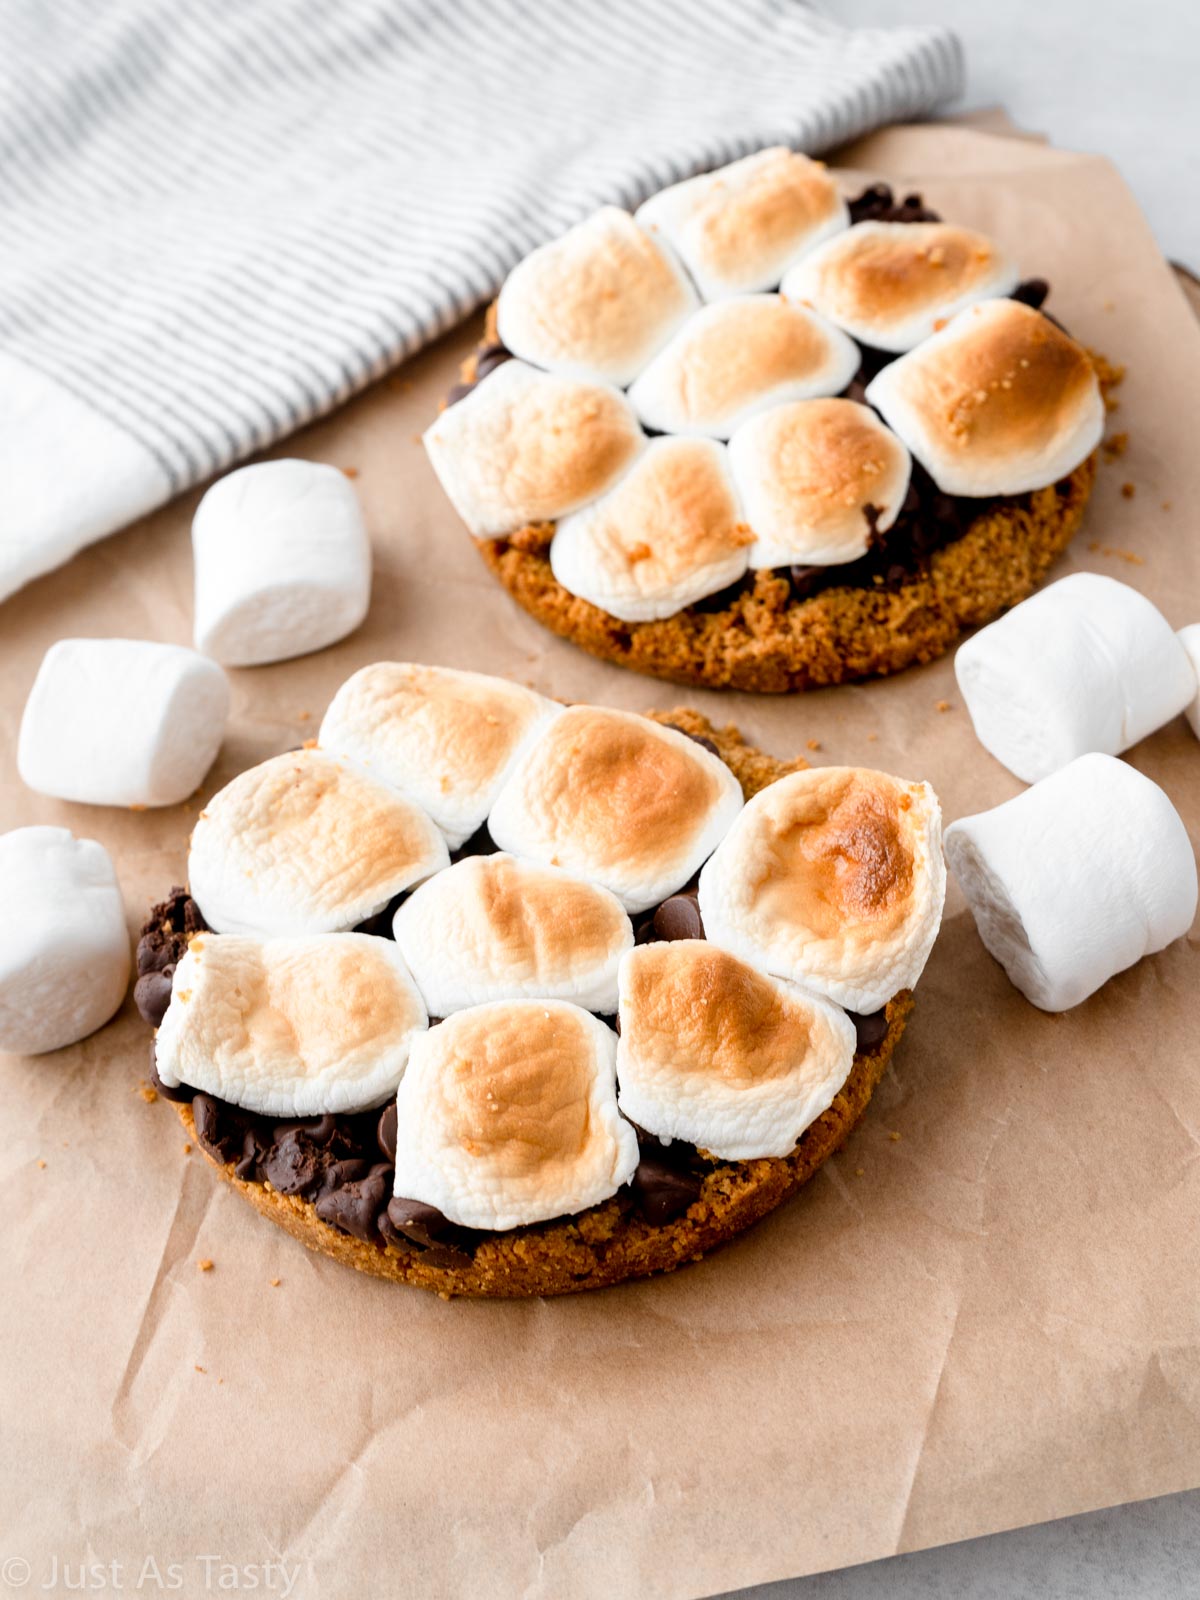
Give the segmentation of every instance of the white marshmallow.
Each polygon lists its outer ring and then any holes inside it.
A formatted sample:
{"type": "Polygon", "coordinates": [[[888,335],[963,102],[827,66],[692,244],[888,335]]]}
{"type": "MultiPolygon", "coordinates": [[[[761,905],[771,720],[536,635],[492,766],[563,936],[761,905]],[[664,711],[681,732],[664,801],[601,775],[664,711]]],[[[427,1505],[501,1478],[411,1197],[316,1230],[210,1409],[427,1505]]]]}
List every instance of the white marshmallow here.
{"type": "Polygon", "coordinates": [[[644,621],[672,616],[690,604],[735,582],[745,571],[750,534],[744,525],[725,447],[711,439],[661,438],[653,440],[615,487],[590,506],[560,521],[550,546],[552,574],[565,589],[624,621],[644,621]]]}
{"type": "Polygon", "coordinates": [[[579,1212],[610,1197],[631,1178],[639,1160],[636,1133],[618,1112],[615,1089],[615,1034],[579,1007],[560,1001],[513,1000],[462,1010],[416,1039],[397,1097],[395,1195],[437,1207],[450,1221],[467,1227],[502,1230],[579,1212]]]}
{"type": "Polygon", "coordinates": [[[680,941],[644,945],[627,954],[620,968],[620,1032],[617,1055],[620,1110],[633,1122],[663,1140],[683,1139],[726,1161],[788,1156],[807,1127],[829,1107],[852,1069],[857,1030],[842,1010],[794,986],[763,975],[707,941],[680,941]]]}
{"type": "Polygon", "coordinates": [[[785,147],[771,147],[711,172],[670,186],[647,200],[634,215],[649,232],[661,235],[677,250],[705,300],[776,287],[791,263],[826,238],[848,227],[849,212],[825,166],[785,147]]]}
{"type": "Polygon", "coordinates": [[[1196,735],[1200,738],[1200,624],[1193,624],[1179,630],[1178,637],[1186,652],[1198,682],[1198,690],[1185,709],[1188,722],[1196,735]]]}
{"type": "Polygon", "coordinates": [[[497,330],[500,340],[517,358],[566,375],[624,386],[632,381],[698,303],[694,289],[671,252],[642,229],[627,212],[608,205],[525,258],[505,281],[497,301],[497,330]]]}
{"type": "Polygon", "coordinates": [[[449,864],[444,836],[423,811],[389,787],[347,763],[311,748],[274,757],[239,775],[207,803],[192,834],[188,868],[190,890],[209,926],[217,932],[265,935],[310,934],[347,930],[378,913],[394,896],[449,864]]]}
{"type": "Polygon", "coordinates": [[[939,929],[945,894],[940,807],[931,786],[864,769],[828,767],[792,773],[759,792],[746,806],[699,877],[699,905],[706,936],[764,973],[786,978],[857,1012],[871,1014],[919,979],[939,929]]]}
{"type": "Polygon", "coordinates": [[[684,734],[635,714],[576,704],[545,725],[508,778],[489,817],[489,830],[497,846],[516,855],[571,870],[613,892],[630,913],[655,906],[687,881],[726,834],[742,806],[742,789],[728,766],[684,734]]]}
{"type": "Polygon", "coordinates": [[[957,652],[954,669],[977,736],[986,749],[1021,780],[1032,784],[1088,751],[1118,755],[1184,710],[1196,696],[1196,678],[1186,650],[1156,607],[1136,590],[1109,577],[1077,572],[1049,586],[975,634],[957,652]]]}
{"type": "Polygon", "coordinates": [[[317,741],[321,748],[359,763],[375,777],[399,790],[433,818],[455,851],[482,825],[513,762],[538,725],[559,712],[558,704],[510,680],[475,673],[421,664],[381,662],[362,668],[343,684],[326,712],[317,741]]]}
{"type": "Polygon", "coordinates": [[[1080,757],[1013,800],[991,810],[955,821],[946,831],[946,856],[972,910],[983,943],[1026,997],[1044,1011],[1063,1011],[1083,1001],[1115,974],[1186,934],[1198,906],[1196,862],[1185,826],[1162,789],[1129,765],[1103,753],[1080,757]]]}
{"type": "Polygon", "coordinates": [[[206,933],[194,937],[175,971],[170,1002],[155,1041],[156,1069],[167,1087],[188,1086],[257,1113],[281,1118],[361,1111],[381,1104],[392,1096],[406,1067],[413,1040],[428,1025],[425,1007],[396,946],[386,939],[349,933],[270,940],[206,933]]]}
{"type": "Polygon", "coordinates": [[[67,829],[35,825],[0,835],[0,1051],[33,1055],[57,1049],[81,1039],[108,1021],[122,1003],[130,973],[130,947],[119,886],[108,853],[95,841],[74,839],[67,829]]]}
{"type": "Polygon", "coordinates": [[[98,805],[154,807],[178,804],[197,789],[215,758],[223,736],[230,703],[229,686],[220,666],[193,651],[176,645],[120,639],[64,639],[53,645],[44,657],[23,713],[17,754],[19,775],[31,789],[63,799],[98,805]]]}
{"type": "Polygon", "coordinates": [[[945,493],[970,497],[1018,494],[1047,486],[1067,476],[1097,448],[1104,429],[1105,409],[1095,369],[1086,351],[1041,313],[1013,300],[993,299],[969,306],[909,353],[883,367],[866,389],[866,396],[945,493]]]}
{"type": "Polygon", "coordinates": [[[689,319],[630,387],[629,398],[644,425],[661,433],[698,435],[726,439],[749,417],[782,402],[841,393],[855,376],[862,358],[852,339],[809,309],[770,294],[735,296],[706,306],[689,319]]]}
{"type": "Polygon", "coordinates": [[[554,520],[588,503],[609,488],[646,442],[627,398],[616,388],[544,372],[511,358],[484,377],[464,398],[447,407],[424,434],[424,445],[441,485],[471,533],[479,538],[508,533],[524,526],[554,520]]]}
{"type": "Polygon", "coordinates": [[[368,614],[371,583],[371,549],[357,496],[345,474],[331,466],[303,460],[277,460],[242,467],[214,483],[198,505],[192,529],[195,576],[195,641],[197,648],[229,666],[250,666],[279,661],[323,649],[356,629],[368,614]]]}
{"type": "Polygon", "coordinates": [[[730,465],[754,539],[747,560],[753,570],[790,565],[835,565],[860,559],[870,547],[872,527],[881,534],[894,525],[903,507],[911,474],[911,457],[902,442],[865,406],[841,397],[793,402],[770,409],[741,426],[729,444],[730,465]]]}
{"type": "Polygon", "coordinates": [[[633,927],[616,897],[575,874],[498,854],[466,858],[430,879],[401,904],[393,921],[394,936],[432,1015],[443,1018],[465,1008],[495,1000],[538,998],[569,1000],[590,1011],[612,1014],[617,1006],[617,964],[633,944],[633,927]]]}
{"type": "Polygon", "coordinates": [[[869,221],[855,225],[820,245],[789,270],[780,291],[790,299],[805,302],[863,344],[891,352],[905,352],[933,334],[940,323],[975,301],[1009,295],[1020,280],[1016,265],[986,236],[954,224],[869,221]]]}

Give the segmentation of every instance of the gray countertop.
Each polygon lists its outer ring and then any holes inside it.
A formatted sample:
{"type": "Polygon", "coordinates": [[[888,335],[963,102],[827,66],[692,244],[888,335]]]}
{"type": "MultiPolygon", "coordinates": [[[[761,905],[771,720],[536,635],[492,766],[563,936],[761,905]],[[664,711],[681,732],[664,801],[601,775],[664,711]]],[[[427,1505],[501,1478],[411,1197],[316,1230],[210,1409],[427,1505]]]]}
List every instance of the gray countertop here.
{"type": "MultiPolygon", "coordinates": [[[[1168,259],[1200,271],[1200,187],[1196,180],[1200,142],[1200,4],[1195,0],[1148,0],[1120,7],[1111,0],[1010,0],[1002,6],[962,0],[823,0],[824,12],[850,25],[868,26],[935,21],[952,25],[966,46],[969,85],[958,111],[1002,105],[1021,127],[1044,133],[1058,146],[1104,153],[1114,161],[1138,198],[1168,259]]],[[[1200,1594],[1200,1493],[1199,1489],[845,1570],[743,1590],[736,1600],[1088,1600],[1167,1600],[1200,1594]]]]}

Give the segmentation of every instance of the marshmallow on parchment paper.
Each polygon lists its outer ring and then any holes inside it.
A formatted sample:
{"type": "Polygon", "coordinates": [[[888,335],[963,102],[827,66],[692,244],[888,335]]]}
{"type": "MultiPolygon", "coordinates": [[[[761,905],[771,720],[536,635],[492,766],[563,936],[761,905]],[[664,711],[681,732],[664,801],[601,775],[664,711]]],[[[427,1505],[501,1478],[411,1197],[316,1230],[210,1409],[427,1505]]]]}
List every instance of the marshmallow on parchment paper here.
{"type": "Polygon", "coordinates": [[[98,842],[74,838],[67,829],[35,825],[0,835],[0,1051],[31,1055],[54,1050],[81,1039],[107,1022],[123,1002],[130,970],[130,949],[121,896],[110,857],[98,842]]]}
{"type": "Polygon", "coordinates": [[[1185,710],[1188,721],[1194,733],[1200,738],[1200,624],[1192,624],[1180,630],[1177,636],[1187,654],[1197,681],[1196,690],[1185,710]]]}
{"type": "Polygon", "coordinates": [[[18,769],[24,782],[37,792],[72,801],[99,805],[153,807],[178,804],[197,789],[215,758],[223,736],[230,703],[229,685],[220,667],[194,651],[177,645],[121,639],[64,639],[53,645],[44,657],[23,713],[18,746],[18,769]]]}
{"type": "Polygon", "coordinates": [[[195,572],[195,641],[197,648],[228,666],[251,666],[284,660],[325,648],[358,628],[368,612],[371,583],[371,550],[358,499],[345,474],[333,466],[303,460],[276,460],[243,467],[218,480],[205,494],[195,514],[192,531],[195,572]]]}
{"type": "Polygon", "coordinates": [[[992,755],[1024,782],[1036,782],[1088,751],[1118,755],[1183,711],[1196,696],[1196,676],[1186,649],[1157,608],[1139,592],[1103,574],[1077,573],[1060,580],[1023,602],[961,645],[955,659],[955,672],[978,739],[992,755]]]}
{"type": "Polygon", "coordinates": [[[1197,865],[1184,823],[1163,790],[1131,766],[1107,754],[1086,754],[1013,799],[989,811],[957,820],[945,831],[946,856],[972,910],[983,943],[1026,997],[1043,1011],[1063,1011],[1084,1001],[1112,976],[1187,933],[1197,907],[1197,865]]]}

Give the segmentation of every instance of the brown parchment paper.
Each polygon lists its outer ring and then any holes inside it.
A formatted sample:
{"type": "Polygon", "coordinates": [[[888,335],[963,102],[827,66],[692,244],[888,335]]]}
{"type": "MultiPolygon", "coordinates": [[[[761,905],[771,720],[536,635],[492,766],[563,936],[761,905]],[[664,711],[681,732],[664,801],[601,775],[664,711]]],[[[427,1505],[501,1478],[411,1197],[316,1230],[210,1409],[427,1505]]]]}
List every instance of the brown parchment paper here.
{"type": "MultiPolygon", "coordinates": [[[[1195,937],[1120,977],[1077,1011],[1051,1018],[1029,1008],[986,955],[954,890],[908,1035],[859,1132],[802,1196],[723,1252],[668,1279],[551,1303],[451,1303],[363,1278],[297,1247],[226,1188],[184,1140],[172,1108],[140,1097],[148,1037],[131,1009],[81,1046],[41,1059],[0,1061],[3,1280],[0,1284],[0,1575],[65,1588],[64,1563],[115,1563],[122,1587],[152,1592],[174,1563],[186,1594],[214,1591],[227,1562],[283,1593],[282,1557],[301,1596],[688,1596],[872,1558],[1200,1484],[1200,1086],[1195,937]]],[[[307,737],[336,686],[357,666],[388,655],[509,673],[555,695],[642,709],[690,701],[782,755],[819,740],[813,759],[874,764],[934,782],[950,818],[1007,799],[1020,786],[975,744],[947,660],[889,681],[788,699],[688,693],[599,664],[546,634],[492,585],[415,442],[477,329],[465,328],[283,451],[355,467],[376,550],[375,598],[367,625],[337,648],[285,665],[235,673],[231,730],[204,796],[244,766],[307,737]]],[[[1130,366],[1112,426],[1130,432],[1127,455],[1105,467],[1085,530],[1059,568],[1107,571],[1147,592],[1176,626],[1199,619],[1200,335],[1130,196],[1108,163],[974,131],[926,127],[886,132],[852,153],[859,169],[919,187],[952,217],[990,229],[1055,286],[1052,304],[1079,336],[1130,366]]],[[[45,647],[64,634],[190,639],[190,497],[83,555],[0,607],[0,828],[50,821],[104,841],[118,863],[132,932],[151,899],[181,877],[194,806],[138,815],[57,803],[24,791],[13,758],[21,707],[45,647]]],[[[1131,761],[1164,785],[1200,837],[1200,749],[1180,720],[1132,751],[1131,761]]]]}

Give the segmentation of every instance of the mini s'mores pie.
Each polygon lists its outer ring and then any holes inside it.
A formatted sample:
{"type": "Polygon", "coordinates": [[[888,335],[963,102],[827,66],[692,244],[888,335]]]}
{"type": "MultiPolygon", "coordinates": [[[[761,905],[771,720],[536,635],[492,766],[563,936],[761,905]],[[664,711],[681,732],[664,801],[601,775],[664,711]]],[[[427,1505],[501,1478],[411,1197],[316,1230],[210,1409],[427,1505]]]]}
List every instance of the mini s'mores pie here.
{"type": "Polygon", "coordinates": [[[687,321],[631,387],[628,395],[642,423],[658,432],[728,439],[741,422],[770,406],[787,401],[840,393],[857,373],[861,357],[853,340],[803,306],[791,304],[775,294],[736,296],[707,306],[687,321]]]}
{"type": "Polygon", "coordinates": [[[799,154],[777,147],[675,185],[648,200],[632,220],[608,208],[518,266],[488,315],[483,341],[462,366],[449,409],[428,436],[431,458],[483,559],[510,595],[547,628],[601,658],[674,682],[785,693],[894,672],[934,657],[1032,593],[1079,528],[1091,492],[1107,394],[1122,376],[1039,311],[1051,288],[1039,277],[1018,282],[1015,264],[996,242],[876,183],[846,202],[830,172],[799,154]],[[648,239],[688,272],[704,300],[667,333],[649,285],[662,283],[648,239]],[[668,448],[701,438],[728,443],[739,514],[728,517],[713,454],[668,448]],[[536,365],[628,384],[628,396],[588,380],[570,401],[537,384],[536,365]],[[740,522],[748,534],[747,561],[731,532],[740,522]]]}
{"type": "Polygon", "coordinates": [[[931,787],[862,768],[827,767],[795,773],[762,791],[746,807],[700,874],[699,905],[707,938],[766,973],[792,980],[856,1012],[873,1013],[898,991],[913,986],[923,969],[940,925],[945,889],[940,808],[931,787]]]}
{"type": "Polygon", "coordinates": [[[546,725],[507,779],[489,819],[489,831],[499,847],[516,855],[568,869],[610,890],[631,913],[655,905],[686,883],[726,833],[742,806],[741,788],[728,766],[687,736],[631,713],[574,705],[546,725]]]}
{"type": "Polygon", "coordinates": [[[415,1036],[427,1026],[426,1009],[396,945],[358,933],[264,940],[208,933],[195,936],[175,970],[172,997],[156,1038],[155,1059],[158,1076],[169,1089],[184,1084],[249,1110],[280,1118],[358,1111],[379,1105],[393,1094],[403,1074],[415,1036]]]}
{"type": "Polygon", "coordinates": [[[617,897],[565,870],[520,860],[504,852],[466,858],[428,880],[401,904],[394,919],[394,936],[431,1013],[440,1017],[485,1002],[529,997],[568,1000],[589,1010],[611,1015],[617,1007],[617,965],[633,944],[633,929],[617,897]]]}
{"type": "Polygon", "coordinates": [[[914,350],[882,369],[867,388],[866,397],[946,493],[972,497],[1021,494],[1064,478],[1098,447],[1106,413],[1094,366],[1086,351],[1039,312],[1012,300],[997,299],[970,306],[914,350]]]}
{"type": "Polygon", "coordinates": [[[730,464],[748,525],[755,537],[747,558],[752,569],[771,568],[793,563],[827,565],[853,561],[866,554],[873,540],[893,526],[903,506],[911,474],[911,459],[905,446],[867,407],[845,399],[821,399],[774,407],[741,426],[729,445],[730,464]]]}
{"type": "Polygon", "coordinates": [[[624,478],[606,496],[559,522],[550,549],[550,565],[557,580],[566,590],[627,621],[639,621],[670,616],[695,600],[724,589],[744,573],[751,536],[744,523],[725,447],[708,439],[666,438],[652,440],[624,478]]]}
{"type": "Polygon", "coordinates": [[[727,1161],[787,1155],[807,1127],[829,1107],[851,1070],[856,1047],[855,1026],[841,1009],[789,984],[766,976],[711,942],[684,940],[640,946],[625,957],[620,970],[620,1036],[617,1054],[620,1109],[640,1127],[664,1140],[684,1139],[727,1161]]]}
{"type": "MultiPolygon", "coordinates": [[[[134,1006],[156,1034],[149,1077],[158,1099],[175,1102],[187,1138],[258,1211],[308,1246],[371,1274],[449,1295],[524,1296],[575,1292],[672,1270],[709,1252],[789,1197],[837,1150],[865,1111],[906,1023],[921,912],[922,842],[934,805],[919,785],[857,772],[854,793],[824,798],[825,822],[808,815],[735,843],[746,796],[759,808],[792,770],[685,707],[644,717],[586,706],[557,707],[480,676],[385,662],[355,675],[325,721],[361,743],[352,757],[311,746],[254,767],[216,796],[196,826],[188,889],[176,888],[153,907],[137,944],[134,1006]],[[775,960],[801,904],[863,1006],[884,1000],[872,1016],[850,1018],[806,983],[789,983],[775,960]],[[741,872],[751,906],[733,919],[766,936],[766,961],[736,950],[711,899],[705,921],[696,873],[708,857],[724,884],[741,872]],[[452,865],[445,838],[411,793],[428,794],[449,833],[468,829],[486,793],[492,811],[452,865]],[[777,904],[764,889],[779,855],[789,872],[777,904]]],[[[5,904],[0,896],[0,1049],[11,1011],[57,1026],[100,986],[100,950],[86,939],[102,908],[79,889],[83,921],[33,965],[5,967],[5,904]]],[[[35,850],[15,929],[42,904],[46,867],[35,850]]],[[[123,930],[119,894],[108,895],[109,934],[123,930]]]]}
{"type": "Polygon", "coordinates": [[[315,750],[306,749],[272,758],[236,778],[209,801],[193,830],[188,865],[189,887],[209,926],[222,933],[275,934],[319,933],[349,929],[380,911],[394,896],[449,864],[445,839],[429,817],[399,793],[345,762],[315,750]]]}
{"type": "Polygon", "coordinates": [[[318,737],[319,748],[357,763],[377,779],[395,788],[429,814],[441,829],[453,851],[483,824],[512,760],[536,728],[559,709],[551,700],[509,680],[448,668],[410,663],[381,662],[364,667],[343,684],[325,714],[318,737]]]}
{"type": "Polygon", "coordinates": [[[1083,755],[1013,799],[989,811],[954,821],[946,832],[946,858],[969,903],[983,943],[1030,1002],[1046,1011],[1062,1011],[1081,1003],[1116,974],[1188,933],[1197,910],[1197,865],[1185,825],[1164,791],[1135,769],[1108,754],[1083,755]]]}
{"type": "Polygon", "coordinates": [[[824,165],[783,147],[772,147],[713,172],[692,178],[663,190],[640,206],[635,219],[653,234],[659,234],[675,248],[706,300],[776,287],[792,262],[849,224],[847,207],[824,165]]]}
{"type": "Polygon", "coordinates": [[[622,386],[634,379],[698,303],[695,291],[670,252],[621,209],[609,205],[526,257],[507,278],[496,306],[499,339],[516,357],[548,370],[622,386]]]}
{"type": "Polygon", "coordinates": [[[499,1231],[583,1210],[612,1195],[631,1178],[638,1163],[637,1135],[617,1110],[615,1075],[616,1036],[604,1023],[577,1007],[561,1001],[514,1000],[494,1003],[459,1012],[416,1042],[398,1095],[395,1164],[395,1195],[434,1207],[454,1224],[499,1231]]]}
{"type": "Polygon", "coordinates": [[[938,323],[978,300],[1007,296],[1017,286],[1019,273],[1003,251],[985,236],[973,230],[944,223],[909,223],[865,221],[826,241],[788,270],[780,292],[789,300],[808,305],[863,345],[889,352],[906,352],[934,333],[938,323]]]}
{"type": "Polygon", "coordinates": [[[603,493],[631,462],[645,441],[629,402],[616,388],[540,371],[524,362],[510,359],[490,373],[470,394],[445,410],[423,437],[427,453],[446,492],[473,535],[497,534],[566,515],[603,493]]]}

